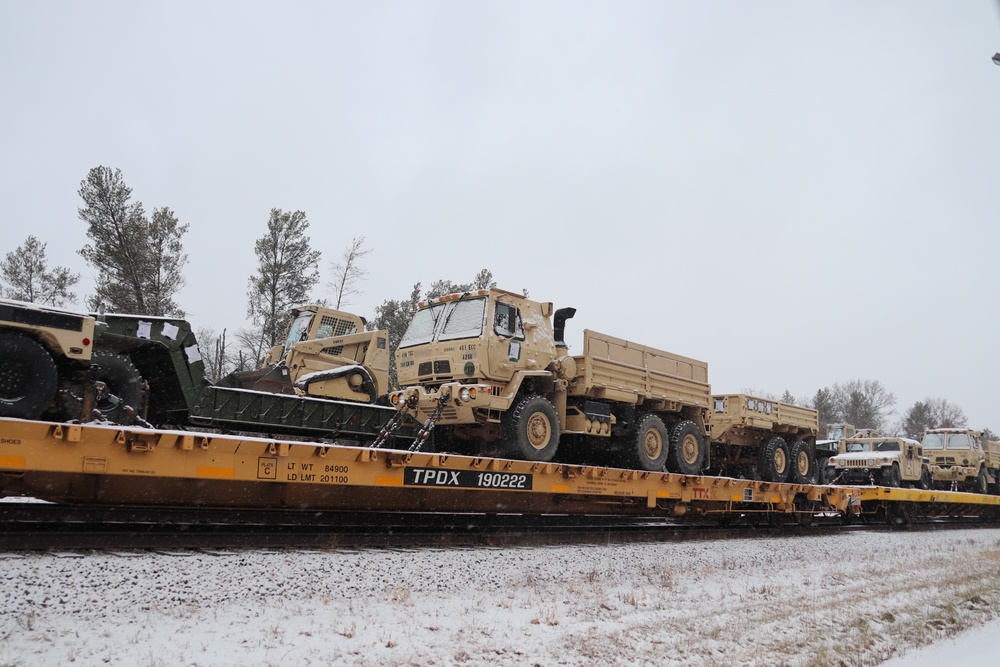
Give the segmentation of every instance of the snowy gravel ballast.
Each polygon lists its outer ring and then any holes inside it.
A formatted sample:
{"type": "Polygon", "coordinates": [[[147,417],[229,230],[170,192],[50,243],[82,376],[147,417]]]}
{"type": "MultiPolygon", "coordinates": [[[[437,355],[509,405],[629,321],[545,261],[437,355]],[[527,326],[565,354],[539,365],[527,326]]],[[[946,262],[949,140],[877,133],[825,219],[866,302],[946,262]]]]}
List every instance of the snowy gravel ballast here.
{"type": "Polygon", "coordinates": [[[561,547],[335,551],[107,552],[0,554],[0,666],[81,665],[196,666],[225,665],[738,665],[775,666],[870,665],[991,620],[1000,608],[1000,528],[937,531],[849,532],[817,537],[764,537],[721,541],[561,547]]]}

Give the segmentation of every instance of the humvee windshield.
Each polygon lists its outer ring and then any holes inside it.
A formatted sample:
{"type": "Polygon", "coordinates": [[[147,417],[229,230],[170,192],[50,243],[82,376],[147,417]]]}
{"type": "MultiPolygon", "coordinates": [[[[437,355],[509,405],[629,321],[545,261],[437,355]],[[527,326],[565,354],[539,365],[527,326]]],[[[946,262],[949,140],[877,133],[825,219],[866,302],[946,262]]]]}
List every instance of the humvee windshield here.
{"type": "Polygon", "coordinates": [[[926,433],[922,442],[923,449],[941,450],[968,449],[972,448],[968,433],[926,433]]]}
{"type": "Polygon", "coordinates": [[[846,446],[846,452],[866,452],[871,451],[871,443],[849,442],[846,446]]]}
{"type": "Polygon", "coordinates": [[[900,451],[900,447],[898,442],[892,441],[888,441],[884,442],[881,442],[876,445],[875,451],[883,452],[894,451],[900,451]]]}
{"type": "Polygon", "coordinates": [[[438,340],[451,340],[482,336],[486,301],[485,297],[438,304],[416,311],[398,346],[402,348],[438,340]]]}

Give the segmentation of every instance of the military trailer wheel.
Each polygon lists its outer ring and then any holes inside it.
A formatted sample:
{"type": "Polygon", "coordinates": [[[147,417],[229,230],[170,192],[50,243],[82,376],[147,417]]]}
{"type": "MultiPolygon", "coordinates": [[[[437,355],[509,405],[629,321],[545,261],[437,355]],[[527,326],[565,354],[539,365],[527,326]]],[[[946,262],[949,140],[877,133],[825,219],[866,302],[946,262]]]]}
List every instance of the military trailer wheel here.
{"type": "Polygon", "coordinates": [[[758,458],[758,472],[764,481],[779,482],[779,483],[787,481],[790,471],[790,460],[788,446],[784,439],[779,436],[772,436],[761,445],[758,458]]]}
{"type": "Polygon", "coordinates": [[[887,468],[883,469],[881,476],[881,482],[882,486],[891,487],[899,487],[901,483],[901,477],[898,463],[894,462],[887,468]]]}
{"type": "Polygon", "coordinates": [[[696,475],[701,473],[705,459],[705,448],[701,431],[694,422],[685,420],[678,423],[673,427],[671,434],[668,462],[670,470],[686,475],[696,475]]]}
{"type": "Polygon", "coordinates": [[[92,364],[97,367],[95,379],[106,384],[109,392],[121,402],[116,402],[109,397],[99,400],[96,407],[106,417],[113,420],[119,420],[125,417],[124,406],[129,406],[141,413],[144,407],[146,395],[146,388],[141,374],[128,357],[108,350],[94,350],[92,364]]]}
{"type": "Polygon", "coordinates": [[[535,395],[528,395],[523,397],[504,415],[501,422],[502,453],[506,456],[516,459],[545,462],[553,460],[558,446],[560,435],[560,427],[554,406],[545,398],[535,395]]]}
{"type": "Polygon", "coordinates": [[[0,416],[27,419],[38,419],[52,403],[57,389],[58,373],[52,357],[44,347],[33,339],[13,333],[1,333],[0,338],[0,416]]]}
{"type": "Polygon", "coordinates": [[[803,440],[798,440],[791,445],[790,450],[791,468],[790,473],[792,482],[800,484],[815,484],[817,480],[817,464],[814,453],[807,442],[803,440]]]}
{"type": "Polygon", "coordinates": [[[637,469],[649,471],[662,471],[665,467],[669,451],[669,441],[666,427],[660,417],[654,414],[639,415],[637,423],[629,432],[626,438],[624,457],[624,461],[627,466],[637,469]]]}

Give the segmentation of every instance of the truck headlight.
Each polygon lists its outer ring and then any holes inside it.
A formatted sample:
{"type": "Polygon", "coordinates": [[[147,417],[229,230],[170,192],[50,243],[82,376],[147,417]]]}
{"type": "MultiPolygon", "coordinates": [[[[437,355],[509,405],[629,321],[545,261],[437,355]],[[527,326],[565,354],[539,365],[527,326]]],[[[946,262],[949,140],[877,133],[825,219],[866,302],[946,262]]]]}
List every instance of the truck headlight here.
{"type": "Polygon", "coordinates": [[[462,388],[459,395],[462,402],[469,402],[472,398],[473,395],[469,388],[462,388]]]}

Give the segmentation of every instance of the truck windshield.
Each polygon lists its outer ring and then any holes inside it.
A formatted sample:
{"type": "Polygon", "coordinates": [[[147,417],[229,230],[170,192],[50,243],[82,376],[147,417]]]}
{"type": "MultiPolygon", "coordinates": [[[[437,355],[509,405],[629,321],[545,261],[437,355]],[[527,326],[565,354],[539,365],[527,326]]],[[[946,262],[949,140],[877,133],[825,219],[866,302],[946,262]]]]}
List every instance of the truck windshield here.
{"type": "Polygon", "coordinates": [[[407,347],[429,342],[433,339],[434,331],[440,316],[444,311],[446,304],[439,304],[417,311],[413,316],[406,331],[400,341],[399,348],[407,347]]]}
{"type": "Polygon", "coordinates": [[[296,343],[300,342],[305,339],[314,313],[307,311],[301,313],[290,323],[284,349],[289,350],[296,343]]]}
{"type": "Polygon", "coordinates": [[[452,340],[462,338],[478,337],[482,335],[486,301],[484,297],[453,302],[441,325],[441,330],[437,337],[438,340],[452,340]]]}
{"type": "Polygon", "coordinates": [[[968,434],[962,433],[927,433],[922,442],[923,449],[941,450],[972,449],[968,434]]]}

